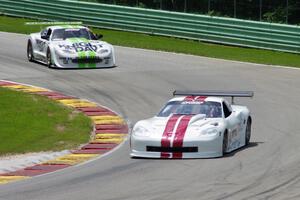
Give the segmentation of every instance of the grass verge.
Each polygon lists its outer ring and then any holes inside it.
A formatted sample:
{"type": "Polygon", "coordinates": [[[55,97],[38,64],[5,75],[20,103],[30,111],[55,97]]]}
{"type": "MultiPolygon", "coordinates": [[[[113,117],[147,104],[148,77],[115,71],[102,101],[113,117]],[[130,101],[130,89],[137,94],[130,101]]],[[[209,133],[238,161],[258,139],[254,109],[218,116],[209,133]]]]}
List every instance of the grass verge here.
{"type": "MultiPolygon", "coordinates": [[[[104,34],[104,40],[114,45],[157,50],[189,54],[231,60],[241,61],[265,64],[288,66],[296,67],[300,67],[300,55],[298,54],[287,53],[275,51],[264,50],[249,48],[244,48],[212,44],[189,40],[143,34],[119,31],[102,29],[95,29],[94,27],[93,32],[104,34]]],[[[23,33],[27,34],[40,31],[42,27],[38,26],[29,26],[24,25],[24,22],[33,21],[28,19],[8,17],[6,16],[0,16],[0,31],[23,33]]]]}
{"type": "Polygon", "coordinates": [[[0,101],[0,136],[1,140],[0,145],[0,156],[11,154],[46,151],[57,151],[65,149],[70,149],[78,147],[80,144],[88,142],[92,128],[92,124],[89,118],[80,113],[42,96],[15,91],[0,87],[0,92],[1,96],[0,101]]]}

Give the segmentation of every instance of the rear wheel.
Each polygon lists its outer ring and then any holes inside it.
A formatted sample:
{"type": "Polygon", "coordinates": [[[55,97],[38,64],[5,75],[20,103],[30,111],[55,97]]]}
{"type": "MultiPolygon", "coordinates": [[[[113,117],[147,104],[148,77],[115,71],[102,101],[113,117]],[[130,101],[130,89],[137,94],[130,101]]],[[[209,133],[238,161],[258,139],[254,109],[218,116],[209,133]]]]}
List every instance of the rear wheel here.
{"type": "Polygon", "coordinates": [[[228,145],[228,136],[227,129],[224,133],[223,140],[222,151],[223,155],[226,154],[227,149],[228,145]]]}
{"type": "Polygon", "coordinates": [[[51,52],[49,48],[47,51],[46,63],[49,68],[51,68],[52,64],[52,61],[51,52]]]}
{"type": "Polygon", "coordinates": [[[30,40],[28,40],[27,49],[27,57],[30,62],[32,62],[34,59],[33,53],[32,44],[30,40]]]}
{"type": "Polygon", "coordinates": [[[251,118],[248,118],[247,123],[245,134],[245,145],[249,145],[250,141],[251,133],[251,125],[252,121],[251,123],[251,118]]]}

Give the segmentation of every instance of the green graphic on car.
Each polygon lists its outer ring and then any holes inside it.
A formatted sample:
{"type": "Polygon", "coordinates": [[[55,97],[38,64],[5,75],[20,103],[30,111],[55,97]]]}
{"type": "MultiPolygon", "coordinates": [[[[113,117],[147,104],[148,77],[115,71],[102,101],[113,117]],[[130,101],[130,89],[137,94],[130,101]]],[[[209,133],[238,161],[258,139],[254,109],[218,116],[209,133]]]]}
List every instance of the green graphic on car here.
{"type": "MultiPolygon", "coordinates": [[[[77,52],[78,60],[78,67],[81,68],[96,68],[96,53],[93,49],[89,48],[84,48],[86,49],[82,49],[82,51],[75,51],[77,52]],[[89,60],[87,63],[86,60],[89,60]],[[88,49],[87,51],[85,50],[88,49]]],[[[82,44],[82,43],[86,44],[87,47],[89,43],[89,40],[85,38],[69,38],[66,40],[72,43],[72,44],[76,46],[76,44],[82,44]]]]}

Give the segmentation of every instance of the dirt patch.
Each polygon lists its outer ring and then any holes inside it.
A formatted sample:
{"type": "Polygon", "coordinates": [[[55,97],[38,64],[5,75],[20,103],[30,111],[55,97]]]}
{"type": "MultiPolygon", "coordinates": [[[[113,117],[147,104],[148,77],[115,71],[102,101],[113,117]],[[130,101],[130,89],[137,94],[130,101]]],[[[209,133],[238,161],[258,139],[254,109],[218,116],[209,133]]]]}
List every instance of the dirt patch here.
{"type": "Polygon", "coordinates": [[[30,153],[15,155],[11,155],[1,156],[0,159],[0,174],[3,173],[14,171],[43,162],[44,161],[50,160],[60,156],[65,155],[70,153],[70,151],[66,150],[59,152],[46,152],[30,153]]]}
{"type": "Polygon", "coordinates": [[[69,114],[68,118],[71,122],[76,116],[79,116],[77,115],[81,112],[75,110],[73,111],[69,114]]]}
{"type": "Polygon", "coordinates": [[[64,132],[64,131],[66,127],[63,125],[60,124],[56,125],[56,130],[59,132],[64,132]]]}

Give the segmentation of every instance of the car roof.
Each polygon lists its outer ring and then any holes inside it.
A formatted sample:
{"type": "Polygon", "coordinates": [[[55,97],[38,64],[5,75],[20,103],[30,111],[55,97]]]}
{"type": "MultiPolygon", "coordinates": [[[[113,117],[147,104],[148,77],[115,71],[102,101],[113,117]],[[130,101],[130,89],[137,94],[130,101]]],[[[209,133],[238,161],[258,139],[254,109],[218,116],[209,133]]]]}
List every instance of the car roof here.
{"type": "Polygon", "coordinates": [[[175,97],[169,100],[169,102],[176,101],[206,101],[217,102],[222,103],[224,100],[225,99],[221,97],[217,97],[209,96],[210,97],[202,96],[177,96],[179,97],[175,97]]]}

